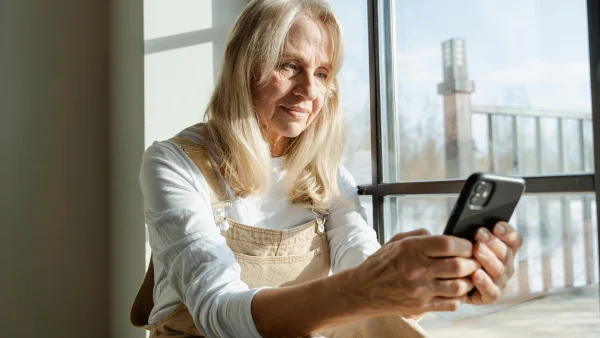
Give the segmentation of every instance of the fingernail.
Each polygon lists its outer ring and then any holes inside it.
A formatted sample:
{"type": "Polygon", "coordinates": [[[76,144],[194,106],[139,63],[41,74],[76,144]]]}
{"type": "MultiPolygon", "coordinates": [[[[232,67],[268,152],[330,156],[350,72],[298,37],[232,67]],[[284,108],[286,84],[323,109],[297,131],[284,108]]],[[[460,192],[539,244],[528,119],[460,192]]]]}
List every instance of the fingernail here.
{"type": "Polygon", "coordinates": [[[490,237],[489,236],[485,228],[480,228],[477,233],[478,240],[481,241],[485,242],[489,240],[490,237]]]}
{"type": "Polygon", "coordinates": [[[501,223],[500,223],[496,225],[496,229],[495,230],[496,234],[500,235],[504,235],[502,234],[506,233],[506,227],[501,223]]]}

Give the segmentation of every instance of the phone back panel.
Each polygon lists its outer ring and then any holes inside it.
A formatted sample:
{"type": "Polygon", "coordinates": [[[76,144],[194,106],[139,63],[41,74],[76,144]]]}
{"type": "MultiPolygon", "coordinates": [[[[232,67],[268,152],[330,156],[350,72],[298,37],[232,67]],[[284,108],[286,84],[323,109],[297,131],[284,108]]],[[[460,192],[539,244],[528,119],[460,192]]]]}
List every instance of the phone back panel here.
{"type": "Polygon", "coordinates": [[[474,241],[474,237],[475,233],[479,227],[483,226],[492,231],[494,225],[499,221],[509,221],[518,202],[525,188],[525,184],[523,178],[512,177],[488,173],[477,173],[470,176],[463,188],[455,205],[443,234],[465,238],[474,241]],[[492,182],[494,186],[486,204],[482,206],[480,210],[472,209],[469,205],[469,200],[477,183],[482,181],[492,182]]]}

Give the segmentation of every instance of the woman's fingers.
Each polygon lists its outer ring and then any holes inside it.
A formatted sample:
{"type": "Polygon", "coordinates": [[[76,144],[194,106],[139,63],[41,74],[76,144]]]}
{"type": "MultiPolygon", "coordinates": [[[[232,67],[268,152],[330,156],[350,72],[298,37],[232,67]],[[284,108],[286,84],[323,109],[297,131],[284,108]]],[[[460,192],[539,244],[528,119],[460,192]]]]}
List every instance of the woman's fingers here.
{"type": "MultiPolygon", "coordinates": [[[[486,244],[480,242],[475,245],[474,254],[477,259],[486,273],[498,287],[503,288],[514,272],[514,267],[512,263],[512,258],[510,263],[504,263],[498,259],[486,244]]],[[[512,256],[512,251],[507,255],[512,256]]]]}
{"type": "MultiPolygon", "coordinates": [[[[493,252],[496,257],[503,262],[505,262],[508,255],[509,247],[497,237],[493,234],[486,228],[482,227],[477,232],[475,238],[478,243],[485,243],[486,247],[493,252]]],[[[474,247],[474,255],[476,250],[474,247]]]]}
{"type": "Polygon", "coordinates": [[[427,229],[423,228],[419,228],[421,229],[417,229],[407,232],[399,233],[393,236],[386,244],[389,243],[399,241],[408,237],[419,236],[425,236],[430,235],[430,233],[427,229]]]}
{"type": "Polygon", "coordinates": [[[513,257],[512,250],[508,248],[508,251],[505,255],[505,261],[501,261],[493,250],[491,250],[487,243],[478,242],[475,246],[474,251],[474,255],[485,271],[492,279],[497,284],[502,287],[513,274],[514,272],[513,257]]]}
{"type": "Polygon", "coordinates": [[[498,222],[494,228],[494,235],[485,228],[480,228],[476,235],[477,244],[476,242],[473,252],[475,257],[481,264],[483,268],[499,288],[503,288],[506,283],[514,273],[514,257],[516,252],[520,247],[522,243],[522,236],[515,231],[511,226],[504,222],[498,222]],[[497,234],[503,237],[497,237],[496,234],[497,234]]]}
{"type": "Polygon", "coordinates": [[[521,234],[520,234],[509,224],[505,222],[498,222],[493,229],[494,235],[501,240],[515,253],[520,249],[523,243],[523,238],[521,234]]]}
{"type": "Polygon", "coordinates": [[[472,279],[475,287],[477,291],[470,297],[469,302],[474,305],[478,305],[489,304],[493,303],[500,299],[502,295],[502,291],[494,282],[491,277],[487,274],[483,270],[479,269],[472,275],[472,279]]]}
{"type": "Polygon", "coordinates": [[[430,269],[433,277],[440,278],[457,278],[466,277],[474,273],[477,269],[481,268],[481,264],[476,260],[471,258],[455,257],[450,257],[448,258],[442,258],[432,259],[430,269]]]}
{"type": "Polygon", "coordinates": [[[426,311],[457,311],[463,303],[465,303],[467,299],[465,295],[460,297],[455,297],[451,298],[445,297],[433,297],[426,311]]]}
{"type": "Polygon", "coordinates": [[[493,234],[487,229],[483,227],[478,230],[475,237],[476,241],[485,243],[496,255],[502,262],[507,263],[521,247],[523,241],[523,237],[509,225],[504,222],[499,222],[495,225],[493,234]]]}
{"type": "Polygon", "coordinates": [[[467,294],[474,286],[471,278],[458,278],[454,279],[440,279],[435,282],[434,291],[437,296],[446,297],[461,297],[467,294]]]}
{"type": "Polygon", "coordinates": [[[414,246],[423,254],[428,257],[434,258],[445,257],[463,257],[468,258],[472,256],[473,243],[465,239],[446,235],[438,235],[436,236],[428,236],[416,237],[409,239],[414,246]]]}

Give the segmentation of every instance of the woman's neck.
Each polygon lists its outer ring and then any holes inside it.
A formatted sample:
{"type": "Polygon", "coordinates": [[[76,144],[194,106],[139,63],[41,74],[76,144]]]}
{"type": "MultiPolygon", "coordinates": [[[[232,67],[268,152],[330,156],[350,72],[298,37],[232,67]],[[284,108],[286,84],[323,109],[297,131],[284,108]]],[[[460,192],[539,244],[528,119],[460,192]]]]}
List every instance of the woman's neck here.
{"type": "Polygon", "coordinates": [[[288,144],[289,139],[280,135],[276,133],[267,132],[267,140],[268,138],[271,153],[271,157],[275,158],[283,156],[285,151],[288,144]]]}

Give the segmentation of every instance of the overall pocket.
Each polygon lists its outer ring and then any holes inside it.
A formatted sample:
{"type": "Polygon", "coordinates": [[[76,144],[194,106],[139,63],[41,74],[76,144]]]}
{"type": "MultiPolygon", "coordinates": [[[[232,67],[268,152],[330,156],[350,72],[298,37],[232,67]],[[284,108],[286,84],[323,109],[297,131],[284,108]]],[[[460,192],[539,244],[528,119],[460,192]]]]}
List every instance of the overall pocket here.
{"type": "Polygon", "coordinates": [[[303,254],[284,256],[251,256],[234,252],[234,255],[241,267],[241,279],[251,288],[266,286],[274,287],[294,285],[315,279],[327,276],[329,273],[329,253],[320,247],[303,254]]]}

